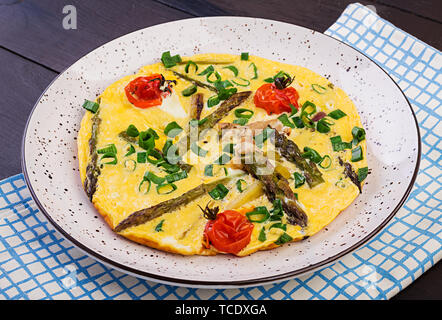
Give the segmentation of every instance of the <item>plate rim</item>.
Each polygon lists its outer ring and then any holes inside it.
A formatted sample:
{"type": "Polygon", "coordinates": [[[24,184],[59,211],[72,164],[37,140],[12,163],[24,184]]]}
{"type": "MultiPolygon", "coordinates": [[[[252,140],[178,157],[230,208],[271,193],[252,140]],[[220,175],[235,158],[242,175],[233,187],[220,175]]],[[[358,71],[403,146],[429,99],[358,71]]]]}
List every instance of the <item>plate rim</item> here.
{"type": "Polygon", "coordinates": [[[255,17],[235,16],[217,16],[213,17],[196,17],[176,20],[158,24],[129,32],[100,45],[83,55],[61,71],[46,87],[35,103],[27,119],[21,145],[21,166],[25,181],[32,197],[40,211],[45,217],[60,234],[71,243],[87,255],[99,262],[128,274],[148,280],[169,285],[177,285],[186,287],[209,288],[221,289],[222,288],[234,288],[255,286],[278,282],[297,277],[301,275],[313,272],[330,264],[362,246],[375,236],[387,225],[400,209],[409,196],[414,185],[419,171],[422,153],[421,138],[420,130],[416,115],[410,102],[403,91],[386,70],[385,70],[369,56],[339,39],[335,38],[328,34],[295,24],[271,19],[267,19],[255,17]],[[29,123],[41,99],[54,82],[62,75],[73,65],[80,60],[94,51],[119,38],[156,26],[175,23],[182,21],[208,19],[217,19],[219,18],[250,19],[287,24],[295,26],[330,38],[352,49],[366,58],[387,75],[399,90],[407,103],[411,111],[417,131],[418,145],[418,150],[415,168],[409,184],[398,204],[384,220],[370,233],[350,247],[332,256],[317,263],[309,265],[300,269],[276,275],[244,280],[227,280],[217,281],[189,280],[159,275],[136,269],[122,264],[104,256],[88,247],[72,236],[53,220],[49,214],[40,202],[33,189],[26,167],[25,146],[29,123]]]}

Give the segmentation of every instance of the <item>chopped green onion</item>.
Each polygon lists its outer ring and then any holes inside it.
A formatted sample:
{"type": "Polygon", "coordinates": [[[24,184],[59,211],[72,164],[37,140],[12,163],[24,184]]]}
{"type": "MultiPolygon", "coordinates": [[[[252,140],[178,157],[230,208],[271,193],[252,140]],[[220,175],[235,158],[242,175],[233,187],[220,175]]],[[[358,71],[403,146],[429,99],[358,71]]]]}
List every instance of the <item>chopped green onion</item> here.
{"type": "Polygon", "coordinates": [[[175,164],[170,164],[166,162],[163,162],[158,165],[162,167],[163,167],[167,173],[174,173],[179,171],[180,169],[181,168],[177,165],[175,164]]]}
{"type": "Polygon", "coordinates": [[[99,108],[99,104],[95,102],[85,99],[85,101],[82,106],[85,109],[95,114],[98,110],[99,108]]]}
{"type": "Polygon", "coordinates": [[[298,111],[298,110],[294,105],[290,103],[289,105],[291,109],[291,112],[290,117],[294,116],[298,111]]]}
{"type": "Polygon", "coordinates": [[[232,82],[238,86],[245,87],[249,86],[250,85],[250,81],[246,79],[240,77],[237,79],[241,79],[240,80],[245,82],[241,83],[240,83],[236,81],[233,78],[232,82]]]}
{"type": "Polygon", "coordinates": [[[278,119],[284,126],[292,128],[295,128],[295,124],[291,122],[286,113],[284,113],[278,117],[278,119]]]}
{"type": "Polygon", "coordinates": [[[140,163],[146,163],[147,153],[148,152],[138,152],[137,155],[137,162],[140,163]]]}
{"type": "Polygon", "coordinates": [[[132,123],[131,126],[130,124],[126,130],[127,135],[131,137],[138,137],[139,133],[139,131],[132,123]]]}
{"type": "Polygon", "coordinates": [[[210,108],[220,103],[220,98],[219,100],[218,95],[217,95],[210,97],[207,101],[207,107],[210,108]]]}
{"type": "Polygon", "coordinates": [[[364,168],[359,168],[358,171],[358,179],[361,183],[367,176],[368,174],[368,167],[362,167],[364,168]]]}
{"type": "Polygon", "coordinates": [[[190,86],[185,89],[181,92],[183,96],[188,97],[186,96],[190,96],[197,92],[197,86],[195,85],[191,85],[193,86],[190,86]]]}
{"type": "Polygon", "coordinates": [[[355,145],[359,142],[364,140],[366,134],[364,129],[356,126],[352,128],[353,144],[355,144],[355,145]]]}
{"type": "Polygon", "coordinates": [[[254,111],[248,109],[242,108],[238,108],[240,109],[235,109],[234,113],[237,118],[244,118],[249,119],[254,115],[254,111]]]}
{"type": "Polygon", "coordinates": [[[113,165],[117,164],[117,157],[115,153],[110,153],[104,153],[100,160],[100,163],[103,164],[113,165]],[[103,161],[103,159],[114,159],[111,161],[103,161]]]}
{"type": "Polygon", "coordinates": [[[231,156],[225,153],[223,153],[222,156],[221,156],[213,163],[216,164],[223,165],[227,163],[231,160],[231,156]]]}
{"type": "Polygon", "coordinates": [[[117,148],[116,150],[115,144],[109,144],[109,145],[101,149],[98,149],[97,152],[99,154],[105,154],[109,153],[116,154],[117,152],[117,148]]]}
{"type": "Polygon", "coordinates": [[[211,197],[215,200],[220,200],[222,199],[228,194],[229,190],[222,184],[217,184],[217,186],[215,188],[208,192],[211,197]]]}
{"type": "Polygon", "coordinates": [[[351,161],[353,162],[357,162],[363,159],[363,154],[361,146],[359,146],[352,150],[352,156],[351,161]]]}
{"type": "Polygon", "coordinates": [[[277,228],[281,229],[285,231],[287,230],[287,225],[280,222],[272,224],[269,228],[269,230],[273,228],[277,228]]]}
{"type": "Polygon", "coordinates": [[[198,70],[198,65],[194,62],[189,60],[186,65],[185,68],[185,72],[187,73],[189,72],[189,68],[191,65],[195,66],[195,74],[198,70]]]}
{"type": "Polygon", "coordinates": [[[148,180],[158,185],[162,184],[165,180],[165,178],[163,177],[159,177],[157,176],[153,173],[149,171],[146,171],[144,175],[144,179],[148,180]]]}
{"type": "Polygon", "coordinates": [[[315,104],[309,101],[307,101],[302,105],[301,112],[306,114],[308,115],[311,115],[315,113],[317,109],[315,104]]]}
{"type": "Polygon", "coordinates": [[[273,202],[273,208],[271,211],[271,213],[270,220],[273,221],[281,220],[283,216],[284,212],[283,211],[282,204],[280,199],[275,199],[273,202]]]}
{"type": "Polygon", "coordinates": [[[211,65],[209,66],[204,70],[200,73],[199,72],[198,76],[201,76],[213,73],[215,70],[213,66],[211,65]]]}
{"type": "Polygon", "coordinates": [[[165,220],[166,219],[164,219],[160,221],[155,228],[156,233],[157,232],[159,232],[163,231],[162,228],[163,224],[165,220]]]}
{"type": "Polygon", "coordinates": [[[249,120],[250,119],[244,118],[241,118],[233,120],[234,125],[235,124],[238,124],[243,126],[247,124],[249,120]]]}
{"type": "Polygon", "coordinates": [[[234,154],[234,150],[235,144],[231,143],[227,144],[226,144],[223,149],[223,151],[231,154],[234,154]]]}
{"type": "Polygon", "coordinates": [[[125,157],[126,157],[135,153],[135,149],[133,145],[132,144],[128,144],[127,146],[126,144],[125,150],[126,148],[127,152],[125,155],[125,157]]]}
{"type": "Polygon", "coordinates": [[[259,134],[254,137],[255,143],[260,149],[262,147],[264,142],[273,134],[274,134],[274,129],[273,129],[267,127],[259,134]]]}
{"type": "Polygon", "coordinates": [[[210,73],[206,75],[206,78],[207,82],[212,83],[218,82],[221,81],[221,75],[216,71],[211,73],[210,73]],[[212,81],[210,78],[212,74],[214,74],[216,78],[216,80],[212,81]]]}
{"type": "Polygon", "coordinates": [[[170,183],[181,180],[186,179],[188,176],[186,171],[181,171],[181,172],[170,174],[165,176],[166,179],[168,183],[170,183]]]}
{"type": "Polygon", "coordinates": [[[330,125],[334,124],[333,123],[326,120],[328,119],[324,118],[321,118],[317,123],[317,124],[316,128],[318,132],[322,133],[326,133],[330,132],[330,125]]]}
{"type": "Polygon", "coordinates": [[[182,127],[175,121],[168,123],[164,131],[164,134],[171,138],[173,138],[179,134],[183,131],[182,127]]]}
{"type": "Polygon", "coordinates": [[[293,122],[297,128],[304,128],[305,126],[303,122],[299,116],[294,117],[292,118],[293,122]]]}
{"type": "Polygon", "coordinates": [[[124,167],[130,170],[131,171],[135,171],[137,164],[138,163],[134,160],[130,159],[126,159],[124,162],[124,167]]]}
{"type": "Polygon", "coordinates": [[[228,69],[232,71],[234,73],[235,77],[238,76],[238,70],[235,66],[231,65],[229,66],[223,67],[223,69],[228,69]]]}
{"type": "Polygon", "coordinates": [[[148,152],[146,159],[149,163],[156,165],[164,161],[163,155],[158,151],[154,149],[153,149],[148,152]]]}
{"type": "Polygon", "coordinates": [[[341,137],[340,136],[330,137],[331,144],[332,142],[333,151],[342,151],[346,149],[351,149],[352,147],[352,143],[350,142],[343,142],[341,137]]]}
{"type": "Polygon", "coordinates": [[[154,130],[150,128],[146,131],[142,131],[139,135],[139,139],[138,143],[140,147],[148,151],[154,148],[155,146],[155,140],[160,138],[159,137],[158,135],[154,130]]]}
{"type": "Polygon", "coordinates": [[[164,51],[161,57],[161,60],[166,68],[169,68],[175,66],[176,64],[181,62],[182,60],[180,56],[180,55],[171,56],[170,51],[166,51],[165,53],[164,51]]]}
{"type": "Polygon", "coordinates": [[[304,152],[302,155],[302,157],[306,158],[316,163],[320,163],[322,161],[323,157],[321,157],[317,151],[313,149],[308,147],[304,147],[304,152]]]}
{"type": "Polygon", "coordinates": [[[292,241],[294,239],[291,236],[286,233],[282,234],[275,242],[276,243],[274,244],[281,245],[288,242],[292,241]]]}
{"type": "Polygon", "coordinates": [[[328,114],[328,116],[329,116],[334,119],[337,120],[347,115],[342,111],[339,109],[337,109],[333,111],[328,114]]]}
{"type": "Polygon", "coordinates": [[[331,166],[332,162],[332,161],[329,155],[325,155],[319,163],[319,166],[324,169],[327,169],[331,166]],[[324,165],[323,162],[326,161],[326,162],[324,165]]]}
{"type": "Polygon", "coordinates": [[[259,234],[258,239],[261,242],[263,242],[267,240],[265,229],[264,227],[262,228],[261,229],[261,230],[259,234]]]}
{"type": "Polygon", "coordinates": [[[264,82],[271,83],[275,82],[274,81],[273,77],[268,78],[264,79],[264,82]]]}
{"type": "Polygon", "coordinates": [[[204,169],[204,175],[207,176],[213,176],[213,164],[208,164],[210,165],[206,165],[204,169]]]}
{"type": "Polygon", "coordinates": [[[138,190],[143,193],[143,194],[147,194],[150,190],[151,186],[151,181],[146,179],[147,178],[142,178],[144,179],[140,182],[138,190]],[[145,191],[143,192],[142,192],[142,188],[145,183],[147,183],[147,187],[145,191]]]}
{"type": "Polygon", "coordinates": [[[253,67],[254,75],[251,79],[252,80],[256,79],[258,78],[258,74],[256,65],[252,62],[249,66],[250,68],[250,66],[253,67]]]}
{"type": "Polygon", "coordinates": [[[245,189],[244,187],[248,186],[247,185],[246,181],[244,179],[240,179],[238,181],[237,179],[236,185],[237,189],[241,194],[245,189]]]}
{"type": "Polygon", "coordinates": [[[295,172],[294,175],[295,184],[295,188],[299,188],[301,186],[305,184],[305,177],[301,174],[297,172],[295,172]]]}
{"type": "Polygon", "coordinates": [[[264,206],[258,206],[260,207],[255,207],[254,210],[245,214],[249,221],[252,222],[260,223],[264,222],[269,219],[270,215],[270,214],[266,207],[264,206]]]}
{"type": "Polygon", "coordinates": [[[171,183],[166,183],[168,184],[157,185],[156,189],[158,194],[164,195],[169,194],[177,190],[177,186],[175,184],[171,183]]]}
{"type": "Polygon", "coordinates": [[[199,156],[204,157],[207,155],[208,151],[203,149],[195,142],[193,142],[190,147],[191,151],[194,153],[199,156]]]}
{"type": "Polygon", "coordinates": [[[318,84],[312,84],[311,86],[313,90],[319,94],[324,94],[327,90],[326,88],[318,84]]]}
{"type": "Polygon", "coordinates": [[[247,61],[249,58],[249,54],[248,52],[245,52],[241,53],[241,60],[243,60],[247,61]]]}

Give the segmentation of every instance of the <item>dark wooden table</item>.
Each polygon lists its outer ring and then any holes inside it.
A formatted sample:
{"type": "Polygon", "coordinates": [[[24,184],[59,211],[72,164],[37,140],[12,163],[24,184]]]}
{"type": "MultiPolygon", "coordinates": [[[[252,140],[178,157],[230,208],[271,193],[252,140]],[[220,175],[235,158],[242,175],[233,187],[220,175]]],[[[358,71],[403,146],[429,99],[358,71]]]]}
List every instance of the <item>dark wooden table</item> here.
{"type": "MultiPolygon", "coordinates": [[[[293,23],[323,32],[337,19],[347,5],[355,1],[347,0],[215,0],[203,1],[165,0],[23,0],[0,0],[0,125],[1,149],[0,156],[0,179],[21,172],[20,161],[20,149],[22,136],[26,120],[34,104],[47,85],[62,71],[82,56],[97,47],[115,38],[138,29],[165,22],[199,16],[229,15],[261,17],[293,23]],[[77,11],[77,30],[65,30],[61,22],[65,16],[62,11],[65,5],[74,5],[77,11]]],[[[374,5],[378,14],[409,33],[440,50],[442,46],[442,0],[382,0],[380,1],[359,1],[365,5],[374,5]]],[[[442,299],[442,266],[440,262],[393,299],[442,299]]]]}

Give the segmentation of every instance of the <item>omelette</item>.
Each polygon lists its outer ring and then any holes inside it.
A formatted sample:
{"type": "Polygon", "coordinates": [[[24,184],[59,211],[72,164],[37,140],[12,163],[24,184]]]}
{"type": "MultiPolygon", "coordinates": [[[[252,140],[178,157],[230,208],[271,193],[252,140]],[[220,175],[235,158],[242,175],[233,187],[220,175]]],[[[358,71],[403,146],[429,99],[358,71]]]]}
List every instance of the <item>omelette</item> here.
{"type": "Polygon", "coordinates": [[[186,255],[213,255],[222,253],[245,256],[260,250],[271,249],[312,236],[333,221],[362,191],[363,182],[368,173],[365,134],[356,107],[347,94],[324,77],[304,67],[282,63],[243,53],[239,55],[223,54],[200,54],[185,58],[164,51],[160,62],[142,67],[136,74],[126,76],[107,87],[95,101],[85,100],[85,112],[77,138],[80,177],[87,196],[110,227],[118,234],[141,244],[161,250],[186,255]]]}

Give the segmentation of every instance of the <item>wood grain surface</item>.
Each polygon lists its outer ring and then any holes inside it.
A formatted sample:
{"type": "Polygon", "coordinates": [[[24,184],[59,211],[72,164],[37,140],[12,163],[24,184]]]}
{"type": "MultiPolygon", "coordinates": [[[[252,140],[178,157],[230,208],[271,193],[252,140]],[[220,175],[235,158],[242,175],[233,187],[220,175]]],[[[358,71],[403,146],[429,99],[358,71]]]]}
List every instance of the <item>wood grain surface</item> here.
{"type": "MultiPolygon", "coordinates": [[[[193,17],[222,15],[262,17],[296,24],[323,32],[337,19],[348,4],[357,1],[343,0],[211,0],[93,0],[0,0],[0,78],[2,82],[0,89],[0,135],[2,140],[0,156],[0,179],[21,172],[20,159],[20,150],[24,127],[32,107],[46,87],[58,74],[82,56],[99,46],[121,35],[143,28],[165,22],[193,17]],[[67,4],[76,6],[78,17],[77,30],[65,30],[62,26],[63,15],[62,8],[67,4]]],[[[409,33],[440,50],[442,46],[442,0],[393,0],[367,1],[363,0],[359,3],[370,6],[382,17],[409,33]]],[[[395,299],[442,299],[442,268],[440,262],[393,298],[395,299]]]]}

